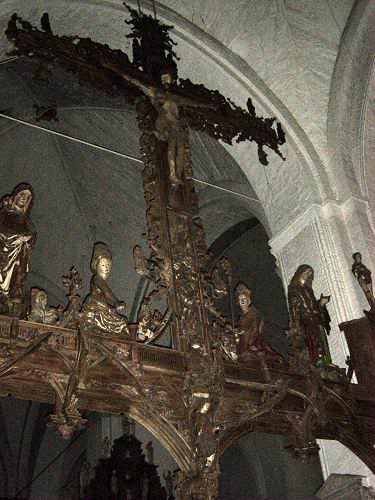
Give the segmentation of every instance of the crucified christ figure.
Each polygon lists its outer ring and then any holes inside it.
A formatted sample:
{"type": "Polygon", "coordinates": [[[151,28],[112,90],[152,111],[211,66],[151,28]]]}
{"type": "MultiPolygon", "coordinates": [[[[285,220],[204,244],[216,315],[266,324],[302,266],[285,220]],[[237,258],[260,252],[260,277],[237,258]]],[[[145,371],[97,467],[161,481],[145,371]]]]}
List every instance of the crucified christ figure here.
{"type": "Polygon", "coordinates": [[[185,97],[173,93],[172,88],[175,82],[171,73],[167,70],[161,74],[161,88],[152,85],[146,84],[127,74],[125,71],[106,61],[102,61],[102,65],[117,74],[125,80],[136,87],[144,93],[150,100],[157,113],[157,118],[155,124],[155,134],[158,139],[167,142],[168,146],[168,158],[169,174],[172,185],[178,184],[182,182],[181,175],[183,170],[185,150],[185,126],[182,122],[179,110],[180,107],[190,107],[210,109],[217,109],[217,105],[198,101],[185,97]]]}

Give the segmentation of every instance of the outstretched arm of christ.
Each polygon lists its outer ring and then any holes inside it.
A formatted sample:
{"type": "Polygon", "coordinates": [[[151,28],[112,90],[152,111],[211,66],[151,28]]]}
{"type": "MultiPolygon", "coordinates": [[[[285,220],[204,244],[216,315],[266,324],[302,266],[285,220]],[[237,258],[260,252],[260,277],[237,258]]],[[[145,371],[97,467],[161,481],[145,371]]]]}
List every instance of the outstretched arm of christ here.
{"type": "MultiPolygon", "coordinates": [[[[119,68],[111,62],[106,61],[102,61],[102,66],[112,71],[121,77],[126,81],[133,85],[143,92],[146,96],[150,98],[151,100],[157,96],[160,92],[156,87],[143,83],[137,79],[131,76],[123,70],[119,68]]],[[[174,94],[173,99],[178,106],[184,107],[210,109],[217,109],[218,105],[211,102],[204,102],[192,99],[191,98],[174,94]]]]}
{"type": "Polygon", "coordinates": [[[112,63],[104,60],[101,63],[103,67],[108,69],[112,71],[121,77],[126,81],[133,85],[143,92],[146,96],[150,98],[154,98],[158,90],[154,87],[141,82],[137,79],[131,76],[124,71],[112,63]]]}

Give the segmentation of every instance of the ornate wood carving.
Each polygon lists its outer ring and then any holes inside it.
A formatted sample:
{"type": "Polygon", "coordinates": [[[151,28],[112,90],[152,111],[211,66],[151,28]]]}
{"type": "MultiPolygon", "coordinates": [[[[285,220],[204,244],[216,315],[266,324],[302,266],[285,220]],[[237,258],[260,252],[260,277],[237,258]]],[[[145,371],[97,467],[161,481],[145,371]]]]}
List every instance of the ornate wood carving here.
{"type": "Polygon", "coordinates": [[[215,295],[233,292],[228,263],[223,263],[228,279],[227,287],[216,272],[207,272],[208,254],[193,181],[187,125],[228,142],[250,140],[257,141],[260,162],[267,164],[264,145],[281,155],[278,147],[286,140],[281,127],[273,128],[273,119],[257,117],[250,99],[247,113],[215,91],[184,81],[166,91],[157,80],[165,66],[176,76],[170,29],[149,16],[140,16],[129,8],[132,18],[133,62],[123,53],[85,39],[54,36],[45,15],[41,32],[14,14],[5,33],[14,42],[18,54],[37,58],[49,66],[59,66],[76,75],[83,82],[136,103],[141,134],[141,152],[144,163],[143,180],[147,211],[147,238],[151,255],[146,259],[138,246],[133,253],[137,271],[154,282],[156,289],[145,300],[136,325],[129,325],[131,341],[89,332],[79,312],[81,302],[76,288],[69,291],[70,303],[59,326],[55,327],[0,317],[0,352],[5,374],[0,380],[0,394],[10,393],[17,397],[55,402],[55,412],[51,418],[65,437],[84,424],[83,412],[87,409],[117,413],[125,412],[150,430],[173,455],[182,469],[176,478],[176,492],[179,499],[217,499],[219,484],[219,455],[239,436],[255,430],[292,436],[291,452],[304,460],[317,451],[316,438],[338,439],[344,442],[362,457],[370,467],[374,467],[374,437],[375,395],[351,383],[343,371],[325,363],[317,368],[302,341],[301,324],[293,320],[290,329],[295,355],[290,367],[280,363],[277,370],[261,351],[246,364],[236,363],[236,331],[234,323],[228,325],[215,306],[215,295]],[[178,180],[171,175],[170,141],[159,134],[157,122],[161,117],[160,102],[155,103],[155,93],[173,108],[173,125],[178,136],[178,180]],[[150,345],[168,325],[171,333],[172,350],[150,345]],[[153,299],[165,300],[165,312],[150,314],[153,299]],[[147,341],[143,344],[135,342],[134,331],[143,334],[147,341]]]}

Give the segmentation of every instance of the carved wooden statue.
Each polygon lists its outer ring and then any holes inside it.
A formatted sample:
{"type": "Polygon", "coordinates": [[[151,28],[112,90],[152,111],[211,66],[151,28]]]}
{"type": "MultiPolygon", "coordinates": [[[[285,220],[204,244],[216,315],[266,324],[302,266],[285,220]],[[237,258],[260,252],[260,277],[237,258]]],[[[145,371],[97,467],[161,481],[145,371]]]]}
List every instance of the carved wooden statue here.
{"type": "Polygon", "coordinates": [[[48,300],[47,295],[45,291],[38,288],[31,288],[31,310],[28,316],[28,320],[35,322],[47,324],[52,324],[56,323],[59,317],[59,311],[55,308],[48,306],[48,300]]]}
{"type": "Polygon", "coordinates": [[[68,275],[62,277],[64,286],[69,290],[67,296],[69,299],[68,305],[62,313],[60,318],[57,325],[67,328],[75,328],[79,325],[80,319],[80,313],[82,306],[82,299],[79,292],[82,287],[82,280],[79,271],[73,266],[70,270],[68,275]]]}
{"type": "Polygon", "coordinates": [[[265,324],[260,312],[253,303],[253,293],[247,286],[240,282],[237,286],[235,292],[237,302],[241,310],[241,314],[238,326],[239,331],[238,354],[238,359],[241,363],[250,361],[252,356],[262,353],[269,359],[282,361],[281,356],[272,349],[268,344],[265,337],[265,324]]]}
{"type": "Polygon", "coordinates": [[[106,244],[102,243],[95,243],[91,263],[91,269],[93,273],[90,286],[90,293],[84,302],[82,312],[82,318],[84,326],[114,335],[129,336],[128,322],[127,318],[118,312],[125,308],[125,303],[117,299],[111,290],[107,282],[112,266],[112,256],[110,251],[106,244]]]}
{"type": "Polygon", "coordinates": [[[128,73],[109,62],[104,60],[101,64],[114,72],[143,92],[150,100],[157,113],[154,132],[157,138],[167,143],[168,147],[167,160],[168,158],[169,174],[171,183],[176,184],[182,182],[181,174],[185,163],[185,154],[186,145],[185,141],[186,133],[186,126],[180,118],[180,107],[190,107],[212,109],[217,107],[211,103],[203,102],[176,94],[173,90],[175,80],[173,74],[175,70],[166,67],[161,76],[161,86],[160,88],[144,83],[128,74],[128,73]]]}
{"type": "Polygon", "coordinates": [[[23,318],[26,318],[26,307],[24,303],[24,290],[28,269],[30,250],[35,243],[37,232],[30,218],[30,213],[33,205],[34,197],[34,193],[32,187],[28,184],[23,183],[16,186],[11,194],[5,196],[1,199],[0,216],[0,312],[23,318]]]}
{"type": "Polygon", "coordinates": [[[371,275],[371,271],[362,263],[362,257],[361,253],[357,252],[353,254],[354,262],[352,266],[352,272],[357,280],[367,299],[371,309],[375,309],[375,301],[373,291],[373,287],[371,275]]]}
{"type": "Polygon", "coordinates": [[[315,364],[320,363],[327,364],[331,364],[331,358],[327,340],[327,336],[330,331],[330,318],[326,306],[330,299],[330,296],[322,296],[316,300],[312,286],[314,275],[314,271],[311,266],[304,264],[299,266],[291,280],[288,289],[288,300],[291,323],[291,331],[299,332],[299,338],[297,343],[294,343],[294,349],[303,349],[307,349],[311,363],[315,364]],[[299,344],[298,348],[295,345],[299,344]]]}

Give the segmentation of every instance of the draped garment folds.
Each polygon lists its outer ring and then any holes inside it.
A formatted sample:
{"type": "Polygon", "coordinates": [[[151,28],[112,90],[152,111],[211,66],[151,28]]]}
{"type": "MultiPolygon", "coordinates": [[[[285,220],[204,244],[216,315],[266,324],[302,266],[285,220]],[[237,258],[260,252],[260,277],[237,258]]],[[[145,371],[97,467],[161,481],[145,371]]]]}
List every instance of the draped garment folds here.
{"type": "Polygon", "coordinates": [[[115,308],[118,302],[116,298],[110,289],[106,281],[98,275],[94,275],[91,280],[90,289],[90,294],[86,299],[83,306],[83,313],[88,326],[116,335],[128,335],[129,333],[127,318],[118,313],[115,308]]]}
{"type": "Polygon", "coordinates": [[[293,323],[301,329],[305,346],[308,348],[311,361],[315,364],[321,357],[326,362],[330,364],[331,360],[325,332],[329,333],[329,326],[330,318],[326,307],[320,305],[320,301],[316,299],[312,287],[306,284],[302,285],[294,282],[293,286],[289,284],[288,295],[288,299],[291,319],[293,323]]]}
{"type": "Polygon", "coordinates": [[[241,316],[238,327],[243,332],[239,339],[238,348],[239,360],[246,358],[246,353],[251,353],[255,354],[259,353],[263,353],[270,357],[280,358],[280,355],[273,350],[268,344],[265,337],[265,325],[260,312],[252,303],[247,312],[241,316]]]}
{"type": "Polygon", "coordinates": [[[27,184],[20,184],[15,188],[10,196],[3,197],[1,201],[0,214],[0,303],[4,304],[7,300],[22,301],[23,297],[23,290],[25,283],[28,270],[29,254],[31,248],[34,244],[36,239],[36,230],[30,218],[30,212],[32,207],[34,196],[32,188],[27,184]],[[29,191],[32,199],[24,211],[14,205],[13,200],[22,191],[29,191]]]}

